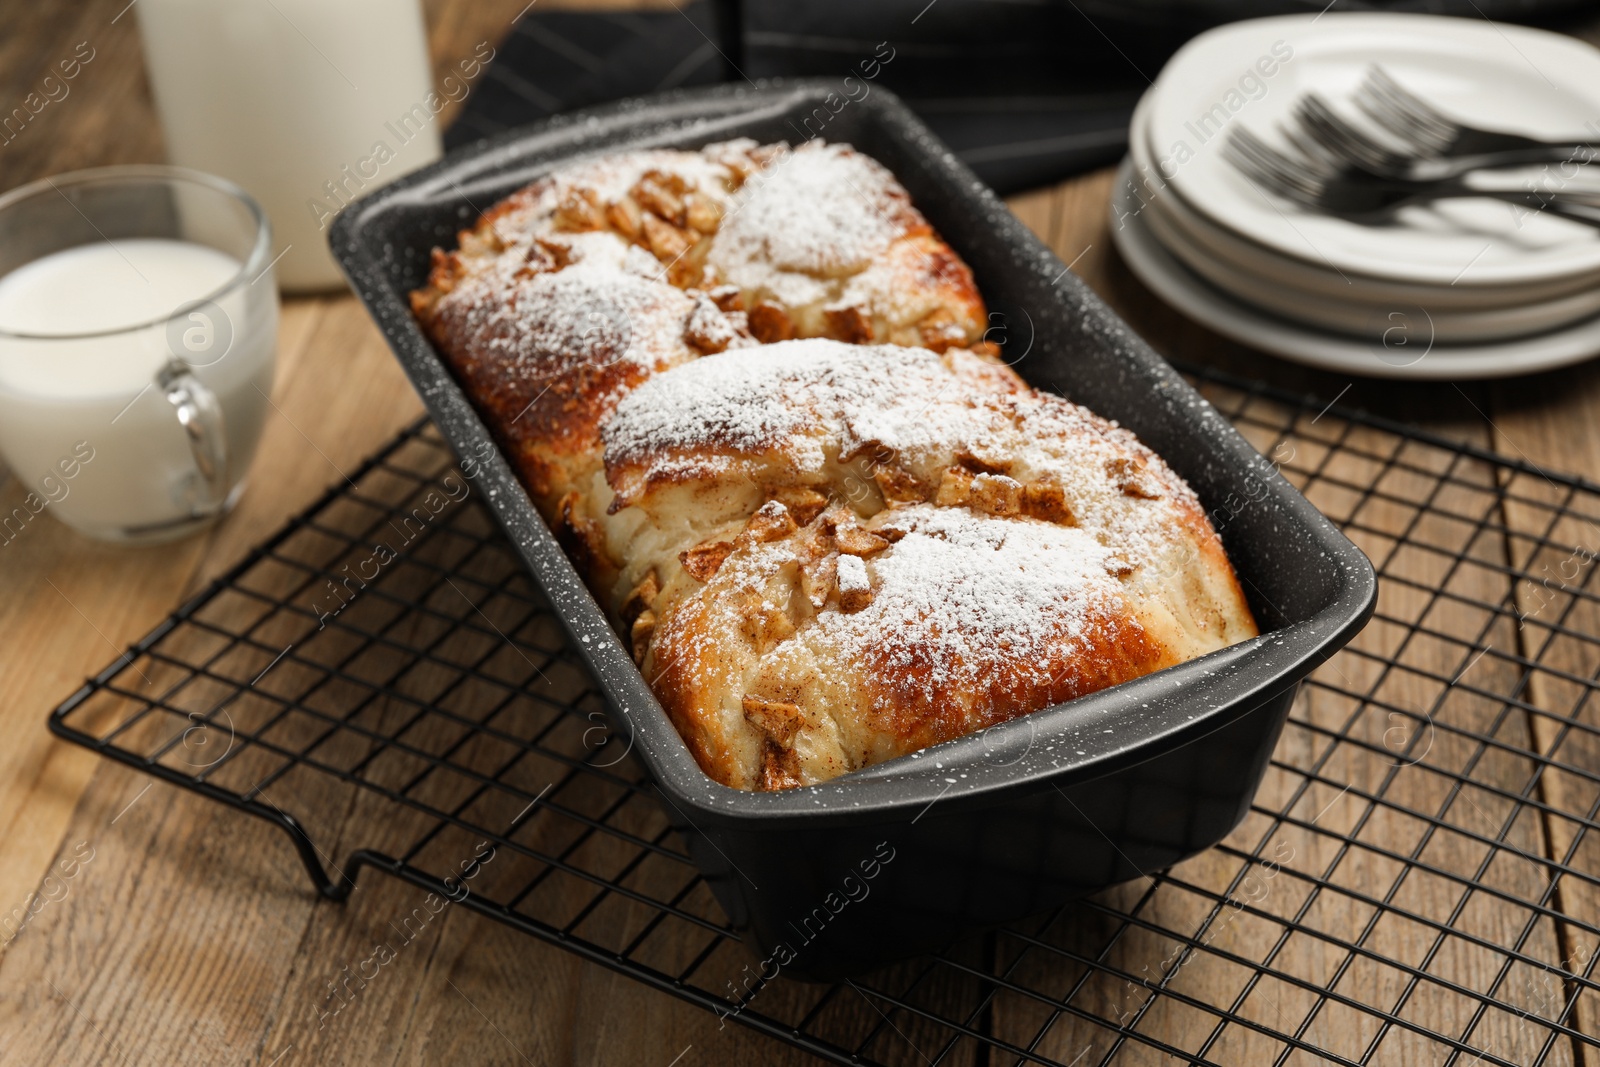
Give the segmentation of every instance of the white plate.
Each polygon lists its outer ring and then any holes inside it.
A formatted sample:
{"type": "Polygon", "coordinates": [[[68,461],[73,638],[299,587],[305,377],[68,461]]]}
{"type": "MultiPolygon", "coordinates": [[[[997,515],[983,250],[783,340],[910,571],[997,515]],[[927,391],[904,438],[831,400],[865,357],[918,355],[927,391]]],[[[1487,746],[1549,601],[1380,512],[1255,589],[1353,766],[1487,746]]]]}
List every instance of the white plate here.
{"type": "Polygon", "coordinates": [[[1208,249],[1199,248],[1152,203],[1139,214],[1150,234],[1178,261],[1212,285],[1242,301],[1272,313],[1316,328],[1359,336],[1383,327],[1392,312],[1414,313],[1425,308],[1435,341],[1450,344],[1475,343],[1527,336],[1534,333],[1558,329],[1600,313],[1600,285],[1555,300],[1502,308],[1450,309],[1395,297],[1379,302],[1349,301],[1321,294],[1309,294],[1281,284],[1278,278],[1261,276],[1219,259],[1208,249]]]}
{"type": "MultiPolygon", "coordinates": [[[[1350,97],[1374,62],[1443,109],[1484,125],[1518,129],[1544,137],[1580,137],[1600,113],[1600,52],[1567,36],[1483,20],[1414,15],[1331,13],[1250,20],[1210,31],[1188,43],[1167,63],[1151,100],[1147,137],[1172,185],[1196,212],[1284,256],[1340,271],[1443,287],[1461,279],[1480,286],[1523,284],[1600,271],[1600,230],[1484,198],[1452,200],[1402,210],[1396,226],[1370,227],[1300,211],[1260,192],[1221,157],[1227,126],[1239,122],[1272,141],[1301,93],[1313,88],[1336,100],[1350,97]]],[[[1593,187],[1592,174],[1571,179],[1593,187]]]]}
{"type": "Polygon", "coordinates": [[[1131,163],[1124,161],[1109,211],[1113,241],[1132,271],[1157,295],[1191,318],[1221,334],[1252,347],[1319,368],[1374,377],[1445,380],[1500,377],[1546,370],[1588,360],[1600,352],[1600,316],[1559,330],[1531,337],[1476,345],[1434,345],[1426,318],[1401,317],[1369,342],[1320,332],[1256,310],[1211,286],[1174,259],[1146,229],[1130,191],[1132,172],[1131,163]]]}
{"type": "MultiPolygon", "coordinates": [[[[1188,211],[1174,190],[1146,177],[1135,184],[1141,218],[1167,251],[1208,282],[1243,301],[1279,315],[1329,330],[1360,334],[1398,308],[1427,308],[1436,341],[1448,343],[1478,343],[1557,329],[1600,312],[1600,279],[1582,277],[1575,282],[1498,288],[1494,290],[1406,285],[1321,272],[1211,226],[1188,211]]],[[[1130,157],[1136,174],[1154,174],[1143,136],[1144,103],[1140,102],[1130,130],[1130,157]]]]}
{"type": "MultiPolygon", "coordinates": [[[[1288,257],[1213,223],[1189,206],[1175,188],[1161,179],[1152,160],[1147,135],[1148,102],[1155,90],[1147,92],[1135,111],[1130,129],[1130,151],[1138,176],[1136,185],[1143,210],[1181,232],[1190,246],[1210,252],[1215,260],[1253,277],[1271,280],[1277,289],[1293,291],[1296,296],[1372,306],[1402,302],[1425,306],[1435,313],[1454,311],[1482,312],[1492,308],[1523,309],[1583,293],[1600,293],[1600,273],[1511,285],[1478,286],[1465,276],[1446,286],[1373,278],[1355,271],[1340,272],[1328,266],[1288,257]]],[[[1553,329],[1564,321],[1559,316],[1528,328],[1553,329]]],[[[1192,268],[1198,265],[1184,257],[1192,268]]]]}

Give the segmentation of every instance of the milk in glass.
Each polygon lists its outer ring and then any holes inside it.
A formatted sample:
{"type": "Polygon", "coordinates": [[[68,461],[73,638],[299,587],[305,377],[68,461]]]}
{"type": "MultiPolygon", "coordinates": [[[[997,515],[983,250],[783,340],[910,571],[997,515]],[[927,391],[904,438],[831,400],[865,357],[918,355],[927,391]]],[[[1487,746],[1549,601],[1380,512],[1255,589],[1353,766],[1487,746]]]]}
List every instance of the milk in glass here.
{"type": "Polygon", "coordinates": [[[0,279],[0,446],[15,475],[59,519],[95,535],[136,539],[192,517],[207,505],[192,446],[158,380],[164,368],[180,368],[211,390],[221,407],[229,485],[237,493],[266,416],[272,381],[277,301],[253,299],[239,261],[212,247],[175,239],[145,238],[96,242],[62,250],[23,265],[0,279]]]}

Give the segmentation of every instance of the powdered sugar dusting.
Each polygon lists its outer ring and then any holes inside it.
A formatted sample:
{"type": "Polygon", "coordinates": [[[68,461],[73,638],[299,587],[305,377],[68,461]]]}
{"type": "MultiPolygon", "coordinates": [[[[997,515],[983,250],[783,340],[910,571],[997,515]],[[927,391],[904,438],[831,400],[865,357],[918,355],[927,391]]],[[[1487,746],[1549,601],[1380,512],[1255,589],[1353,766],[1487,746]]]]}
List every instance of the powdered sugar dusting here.
{"type": "Polygon", "coordinates": [[[871,589],[870,579],[864,562],[858,557],[843,555],[837,559],[837,582],[841,594],[867,592],[871,589]]]}
{"type": "Polygon", "coordinates": [[[1134,568],[1163,556],[1188,537],[1180,509],[1195,504],[1191,489],[1130,433],[1057,395],[1003,392],[996,382],[951,367],[961,356],[893,346],[858,346],[814,338],[732,351],[680,366],[645,383],[624,399],[602,431],[608,471],[637,467],[626,476],[633,485],[692,476],[711,479],[737,467],[741,456],[782,452],[796,472],[816,472],[831,460],[854,455],[870,446],[872,455],[890,454],[895,464],[920,476],[930,490],[937,488],[946,467],[973,456],[1024,484],[1044,482],[1060,488],[1074,522],[1116,550],[1118,561],[1134,568]],[[1149,495],[1130,495],[1123,486],[1133,478],[1149,495]]]}
{"type": "Polygon", "coordinates": [[[522,201],[493,221],[493,229],[502,241],[521,244],[550,230],[550,220],[560,203],[575,190],[590,190],[604,203],[622,199],[645,174],[651,171],[669,172],[683,179],[689,186],[724,207],[729,201],[729,191],[740,181],[733,164],[738,157],[756,147],[753,141],[742,139],[708,146],[701,151],[641,150],[609,155],[568,165],[512,197],[522,197],[522,201]]]}
{"type": "Polygon", "coordinates": [[[755,342],[740,332],[739,323],[744,322],[742,312],[737,322],[717,306],[710,296],[699,292],[694,297],[694,304],[687,321],[685,332],[692,342],[710,351],[720,351],[732,347],[741,347],[755,342]]]}
{"type": "Polygon", "coordinates": [[[833,288],[826,282],[862,272],[905,231],[904,218],[910,210],[907,195],[884,167],[845,146],[810,142],[777,159],[740,189],[711,244],[707,262],[724,281],[795,307],[827,299],[833,288]]]}
{"type": "Polygon", "coordinates": [[[868,563],[876,587],[872,603],[858,613],[823,612],[816,617],[820,636],[847,662],[864,662],[869,651],[888,656],[895,667],[912,668],[911,658],[933,672],[932,685],[977,690],[994,681],[987,676],[1002,662],[1008,671],[1040,674],[1030,682],[1048,685],[1048,665],[1081,645],[1092,615],[1108,613],[1120,598],[1117,585],[1104,570],[1106,551],[1087,531],[1034,521],[980,516],[964,510],[918,505],[896,516],[895,523],[907,536],[868,563]]]}
{"type": "Polygon", "coordinates": [[[614,258],[592,254],[560,271],[533,274],[511,287],[485,276],[450,293],[441,302],[441,312],[463,314],[466,333],[478,339],[484,357],[499,362],[507,375],[535,381],[551,378],[577,365],[603,366],[626,361],[654,371],[692,356],[682,340],[684,323],[694,301],[674,286],[640,277],[623,268],[621,252],[614,258]]]}
{"type": "Polygon", "coordinates": [[[927,415],[939,400],[961,401],[974,386],[952,374],[932,351],[891,346],[859,346],[823,339],[806,339],[737,350],[701,359],[647,381],[625,399],[603,430],[610,462],[625,463],[645,459],[665,461],[675,452],[716,448],[726,456],[778,447],[805,449],[817,464],[822,454],[807,446],[807,439],[829,434],[838,438],[846,452],[869,440],[896,451],[932,446],[947,430],[927,415]]]}
{"type": "MultiPolygon", "coordinates": [[[[897,543],[865,564],[875,593],[869,605],[857,613],[824,611],[815,618],[817,640],[849,663],[882,662],[894,671],[926,671],[929,687],[977,692],[995,683],[994,672],[1002,668],[1010,681],[1048,688],[1052,666],[1077,653],[1091,634],[1095,619],[1107,617],[1120,607],[1120,587],[1105,571],[1106,549],[1087,531],[1024,519],[1000,519],[959,509],[917,505],[897,513],[893,525],[907,532],[897,543]]],[[[847,560],[861,567],[860,560],[840,557],[839,583],[844,589],[847,560]]]]}

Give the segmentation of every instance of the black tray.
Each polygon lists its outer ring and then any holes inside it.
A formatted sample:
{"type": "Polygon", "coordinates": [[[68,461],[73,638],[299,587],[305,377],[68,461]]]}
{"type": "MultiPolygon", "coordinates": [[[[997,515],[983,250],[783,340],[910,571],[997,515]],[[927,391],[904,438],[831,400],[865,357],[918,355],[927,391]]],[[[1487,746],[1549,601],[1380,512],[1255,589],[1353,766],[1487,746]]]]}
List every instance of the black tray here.
{"type": "Polygon", "coordinates": [[[679,93],[570,115],[463,150],[349,207],[332,227],[331,246],[445,435],[462,456],[486,457],[478,484],[608,697],[613,718],[652,776],[667,812],[734,924],[752,931],[768,970],[818,977],[852,971],[938,946],[971,926],[1003,922],[1177,861],[1220,840],[1247,810],[1300,680],[1359,630],[1373,610],[1377,582],[1368,560],[1005,209],[894,97],[880,89],[832,114],[827,84],[803,82],[679,93]],[[804,118],[821,116],[828,139],[852,143],[892,169],[930,220],[970,265],[1007,334],[1007,351],[1024,377],[1121,421],[1170,461],[1211,511],[1265,634],[1256,640],[820,786],[761,795],[721,787],[701,773],[597,605],[492,444],[489,433],[410,315],[405,294],[423,282],[433,246],[446,246],[493,201],[576,156],[647,146],[694,146],[735,136],[794,140],[804,118]]]}

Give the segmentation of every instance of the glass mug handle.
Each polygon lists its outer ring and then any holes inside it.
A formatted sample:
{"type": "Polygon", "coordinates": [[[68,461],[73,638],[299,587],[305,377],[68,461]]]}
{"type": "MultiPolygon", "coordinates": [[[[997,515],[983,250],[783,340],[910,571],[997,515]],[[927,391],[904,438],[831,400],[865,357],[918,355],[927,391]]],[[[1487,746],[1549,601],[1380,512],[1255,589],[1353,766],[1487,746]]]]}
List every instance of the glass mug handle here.
{"type": "Polygon", "coordinates": [[[227,493],[227,451],[222,408],[215,394],[195,377],[190,368],[175,359],[166,364],[154,380],[172,407],[189,443],[198,476],[197,490],[189,504],[197,514],[211,512],[223,506],[227,493]]]}

